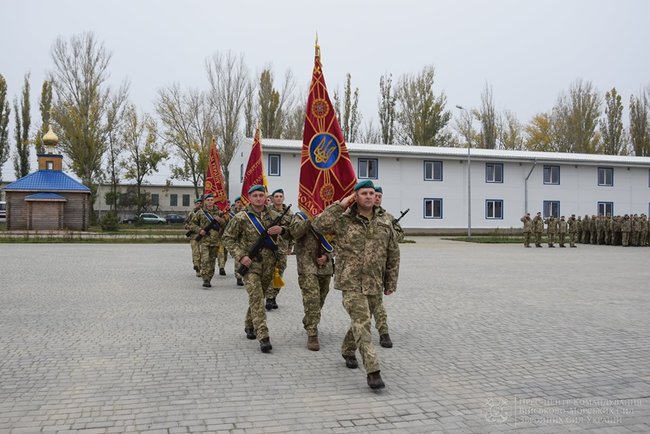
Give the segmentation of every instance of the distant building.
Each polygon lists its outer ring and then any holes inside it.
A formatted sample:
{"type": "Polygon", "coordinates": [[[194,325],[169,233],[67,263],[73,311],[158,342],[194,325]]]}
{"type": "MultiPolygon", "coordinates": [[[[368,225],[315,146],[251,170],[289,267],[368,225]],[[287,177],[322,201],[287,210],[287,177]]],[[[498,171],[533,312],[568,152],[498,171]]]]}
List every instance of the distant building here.
{"type": "Polygon", "coordinates": [[[90,189],[77,181],[62,171],[62,155],[56,153],[58,138],[50,128],[43,138],[48,153],[38,155],[38,170],[5,186],[7,211],[6,226],[8,230],[24,229],[29,230],[87,230],[90,222],[90,189]]]}
{"type": "MultiPolygon", "coordinates": [[[[401,210],[411,209],[400,223],[410,233],[437,233],[465,231],[470,226],[479,232],[492,231],[497,228],[521,228],[520,217],[527,211],[534,213],[541,211],[546,216],[607,214],[646,213],[650,212],[650,158],[645,157],[476,149],[436,147],[388,145],[347,144],[350,157],[359,179],[370,179],[383,188],[384,208],[397,216],[401,210]]],[[[264,168],[271,192],[277,188],[284,188],[287,203],[293,203],[296,209],[302,145],[301,141],[264,139],[262,143],[264,168]]],[[[239,146],[230,164],[230,199],[241,194],[242,179],[252,141],[248,138],[239,146]]]]}

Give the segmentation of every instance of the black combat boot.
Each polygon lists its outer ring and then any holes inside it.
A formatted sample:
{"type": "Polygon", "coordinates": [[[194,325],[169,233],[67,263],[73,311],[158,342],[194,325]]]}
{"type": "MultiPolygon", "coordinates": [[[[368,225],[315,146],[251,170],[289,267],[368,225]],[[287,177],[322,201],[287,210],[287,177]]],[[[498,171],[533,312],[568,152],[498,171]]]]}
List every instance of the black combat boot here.
{"type": "Polygon", "coordinates": [[[266,299],[265,308],[268,312],[269,311],[273,309],[273,299],[269,298],[266,299]]]}
{"type": "Polygon", "coordinates": [[[355,356],[353,354],[352,356],[346,355],[342,355],[345,360],[346,367],[350,369],[354,369],[358,368],[358,362],[355,356]]]}
{"type": "Polygon", "coordinates": [[[224,268],[219,268],[219,275],[224,276],[226,276],[226,272],[224,268]]]}
{"type": "Polygon", "coordinates": [[[376,371],[376,372],[369,373],[367,376],[367,383],[371,389],[380,389],[385,387],[385,385],[380,375],[380,371],[376,371]]]}
{"type": "Polygon", "coordinates": [[[246,337],[247,339],[252,340],[256,339],[256,334],[254,328],[245,328],[246,337]]]}
{"type": "Polygon", "coordinates": [[[385,348],[392,348],[393,346],[392,340],[391,339],[388,333],[380,335],[380,345],[385,348]]]}
{"type": "Polygon", "coordinates": [[[272,349],[272,347],[269,336],[266,338],[260,340],[260,346],[261,352],[265,353],[269,353],[272,349]]]}
{"type": "Polygon", "coordinates": [[[244,283],[242,278],[237,278],[237,286],[244,286],[244,283]]]}
{"type": "Polygon", "coordinates": [[[205,280],[204,279],[202,287],[203,286],[205,288],[210,288],[211,286],[211,284],[209,280],[205,280]]]}
{"type": "Polygon", "coordinates": [[[272,308],[274,309],[278,309],[278,305],[276,301],[276,297],[274,297],[270,300],[272,300],[272,308]]]}

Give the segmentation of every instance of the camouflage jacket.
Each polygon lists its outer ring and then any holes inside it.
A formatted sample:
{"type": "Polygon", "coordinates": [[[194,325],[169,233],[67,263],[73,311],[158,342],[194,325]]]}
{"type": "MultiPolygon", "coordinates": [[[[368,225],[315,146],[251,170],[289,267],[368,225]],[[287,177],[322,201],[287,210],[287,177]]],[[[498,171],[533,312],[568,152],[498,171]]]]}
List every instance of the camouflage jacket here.
{"type": "MultiPolygon", "coordinates": [[[[197,210],[189,224],[189,229],[197,234],[201,231],[200,230],[208,226],[210,222],[205,215],[204,210],[208,211],[213,217],[218,217],[221,219],[225,218],[223,213],[217,206],[213,206],[210,210],[205,207],[200,210],[197,210]]],[[[220,228],[217,230],[212,229],[208,234],[201,239],[201,244],[206,245],[215,246],[219,244],[225,223],[223,224],[220,223],[220,228]]]]}
{"type": "MultiPolygon", "coordinates": [[[[249,250],[253,247],[260,235],[247,216],[247,212],[253,213],[259,220],[266,229],[279,214],[270,207],[265,207],[261,213],[256,213],[253,209],[251,205],[249,205],[231,219],[225,230],[222,239],[224,245],[233,257],[238,265],[243,257],[248,255],[249,250]]],[[[263,248],[258,256],[254,258],[250,268],[251,272],[261,272],[263,264],[275,263],[277,253],[268,248],[263,248]]],[[[271,237],[277,245],[278,235],[271,237]]]]}
{"type": "Polygon", "coordinates": [[[547,233],[556,233],[557,231],[557,222],[555,218],[551,216],[552,217],[547,218],[544,222],[547,226],[547,233]]]}
{"type": "Polygon", "coordinates": [[[529,216],[525,216],[521,218],[520,219],[520,220],[523,224],[523,228],[522,232],[524,233],[528,233],[531,232],[532,226],[532,221],[530,217],[529,216]]]}
{"type": "Polygon", "coordinates": [[[298,274],[332,275],[334,271],[333,268],[333,259],[332,254],[326,252],[319,241],[310,229],[311,227],[311,221],[301,219],[298,215],[294,215],[291,222],[289,231],[291,236],[295,242],[295,251],[297,263],[298,274]],[[327,264],[320,266],[316,263],[316,259],[324,254],[328,257],[327,264]]]}
{"type": "Polygon", "coordinates": [[[344,291],[356,291],[368,295],[379,295],[385,290],[396,291],[399,271],[400,253],[395,231],[379,207],[373,209],[374,217],[369,220],[357,213],[357,204],[353,204],[347,212],[337,201],[328,207],[313,220],[312,224],[316,230],[322,233],[333,233],[336,238],[336,261],[335,288],[344,291]]]}
{"type": "Polygon", "coordinates": [[[535,216],[537,217],[533,218],[532,223],[533,232],[539,232],[539,233],[543,232],[544,228],[544,223],[543,219],[539,216],[535,216]]]}
{"type": "Polygon", "coordinates": [[[192,221],[194,218],[196,211],[197,210],[193,210],[188,213],[184,223],[184,228],[186,231],[190,231],[193,233],[192,234],[188,236],[192,237],[192,238],[198,234],[198,231],[194,233],[194,230],[192,226],[192,221]]]}
{"type": "Polygon", "coordinates": [[[558,233],[566,233],[568,224],[566,220],[563,220],[561,219],[557,221],[557,225],[558,233]]]}
{"type": "Polygon", "coordinates": [[[579,224],[580,222],[573,217],[571,217],[567,220],[568,228],[568,232],[571,233],[576,233],[579,229],[579,224]]]}
{"type": "MultiPolygon", "coordinates": [[[[291,236],[289,232],[285,232],[282,236],[278,237],[279,254],[287,255],[288,253],[289,242],[291,241],[291,236]]],[[[290,209],[285,215],[279,225],[283,227],[288,228],[291,224],[294,213],[290,209]]],[[[270,208],[277,213],[280,214],[287,208],[287,205],[283,204],[283,208],[280,212],[271,205],[270,208]]]]}

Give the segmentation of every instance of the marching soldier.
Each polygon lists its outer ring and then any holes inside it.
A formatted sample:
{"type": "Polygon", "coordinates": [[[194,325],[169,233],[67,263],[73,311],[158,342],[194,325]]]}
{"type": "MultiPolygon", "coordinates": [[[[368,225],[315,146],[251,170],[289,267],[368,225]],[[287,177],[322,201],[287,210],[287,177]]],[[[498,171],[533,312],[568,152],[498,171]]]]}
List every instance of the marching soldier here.
{"type": "MultiPolygon", "coordinates": [[[[287,265],[287,257],[288,253],[290,236],[288,232],[278,238],[278,247],[276,268],[272,282],[266,293],[266,302],[265,306],[266,310],[277,309],[278,305],[276,299],[280,291],[282,278],[287,265]]],[[[281,189],[276,189],[271,195],[271,206],[276,212],[281,214],[286,208],[284,201],[284,191],[281,189]]],[[[291,224],[293,214],[290,210],[286,214],[281,223],[282,226],[287,227],[291,224]]]]}
{"type": "Polygon", "coordinates": [[[222,212],[214,203],[214,198],[212,194],[207,194],[204,198],[204,205],[201,210],[196,212],[190,225],[191,229],[197,232],[203,238],[199,241],[201,253],[201,276],[203,280],[203,288],[211,288],[211,281],[214,274],[219,242],[221,238],[221,231],[226,222],[222,212]],[[216,222],[220,227],[205,230],[211,226],[212,221],[216,222]]]}
{"type": "Polygon", "coordinates": [[[266,195],[264,185],[254,185],[248,191],[250,203],[243,211],[235,215],[228,225],[223,236],[224,244],[236,262],[248,268],[248,272],[242,278],[249,297],[249,305],[245,320],[245,332],[248,339],[257,339],[260,343],[260,350],[264,353],[269,353],[272,349],[266,320],[265,301],[265,291],[270,286],[276,264],[277,240],[278,236],[285,232],[285,228],[279,225],[270,226],[278,214],[270,207],[266,207],[266,195]],[[249,250],[256,242],[265,228],[268,235],[264,241],[264,246],[256,257],[248,257],[249,250]]]}
{"type": "Polygon", "coordinates": [[[538,212],[532,222],[532,227],[535,238],[535,247],[542,248],[541,241],[542,235],[544,228],[544,222],[541,216],[541,212],[538,212]]]}
{"type": "Polygon", "coordinates": [[[190,240],[193,268],[195,271],[197,277],[201,277],[201,272],[200,267],[201,261],[200,246],[199,242],[195,240],[196,235],[198,235],[198,231],[195,231],[192,229],[191,222],[197,212],[200,212],[202,205],[202,197],[197,197],[194,202],[194,209],[188,215],[185,220],[184,227],[190,240]]]}
{"type": "Polygon", "coordinates": [[[532,227],[532,221],[530,215],[530,213],[526,213],[520,220],[523,224],[523,228],[522,232],[524,237],[524,246],[528,248],[530,248],[531,231],[532,227]]]}
{"type": "Polygon", "coordinates": [[[363,180],[354,187],[354,193],[327,207],[312,223],[314,228],[321,233],[333,233],[337,239],[336,248],[337,270],[335,276],[335,288],[342,291],[343,305],[352,320],[342,346],[342,354],[348,368],[353,369],[359,367],[355,354],[358,348],[367,374],[367,382],[370,388],[375,389],[386,387],[380,375],[380,365],[371,337],[371,314],[377,304],[382,292],[386,295],[392,294],[396,289],[399,270],[400,255],[396,232],[391,225],[387,223],[380,209],[374,205],[374,186],[371,180],[363,180]]]}
{"type": "MultiPolygon", "coordinates": [[[[230,221],[238,213],[243,209],[240,195],[234,199],[233,203],[229,212],[230,216],[230,221]]],[[[235,275],[237,282],[237,286],[244,286],[243,280],[241,276],[238,271],[239,265],[235,260],[233,266],[235,275]]]]}

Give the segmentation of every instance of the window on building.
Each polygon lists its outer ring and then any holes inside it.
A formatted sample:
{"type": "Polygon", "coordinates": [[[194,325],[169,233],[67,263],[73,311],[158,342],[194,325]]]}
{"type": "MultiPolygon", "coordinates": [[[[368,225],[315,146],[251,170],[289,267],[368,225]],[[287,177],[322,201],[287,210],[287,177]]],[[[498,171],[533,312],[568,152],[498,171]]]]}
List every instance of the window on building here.
{"type": "Polygon", "coordinates": [[[424,161],[424,181],[443,181],[443,166],[442,161],[424,161]]]}
{"type": "Polygon", "coordinates": [[[152,193],[151,196],[151,202],[152,206],[159,206],[159,194],[152,193]]]}
{"type": "Polygon", "coordinates": [[[46,170],[53,170],[53,161],[46,161],[46,170]]]}
{"type": "Polygon", "coordinates": [[[485,203],[486,203],[485,208],[486,215],[486,219],[503,219],[503,200],[488,199],[485,203]]]}
{"type": "Polygon", "coordinates": [[[613,168],[609,167],[598,167],[598,186],[613,186],[613,168]]]}
{"type": "Polygon", "coordinates": [[[376,159],[359,158],[358,163],[358,179],[378,179],[378,160],[376,159]]]}
{"type": "Polygon", "coordinates": [[[170,194],[170,206],[175,207],[177,206],[178,202],[178,195],[176,194],[170,194]]]}
{"type": "Polygon", "coordinates": [[[543,172],[544,184],[556,185],[560,185],[560,166],[552,165],[544,165],[543,172]]]}
{"type": "Polygon", "coordinates": [[[190,206],[190,195],[188,194],[183,194],[182,197],[182,204],[185,208],[186,207],[190,206]]]}
{"type": "Polygon", "coordinates": [[[424,198],[424,219],[442,219],[443,207],[442,209],[443,204],[443,200],[440,198],[424,198]]]}
{"type": "Polygon", "coordinates": [[[486,183],[503,183],[503,163],[486,163],[486,183]]]}
{"type": "Polygon", "coordinates": [[[597,207],[599,216],[613,216],[613,202],[598,202],[597,207]]]}
{"type": "Polygon", "coordinates": [[[559,218],[560,214],[560,201],[544,201],[543,204],[543,217],[546,218],[550,216],[554,217],[559,218]]]}
{"type": "Polygon", "coordinates": [[[281,176],[281,154],[268,154],[268,176],[281,176]]]}

